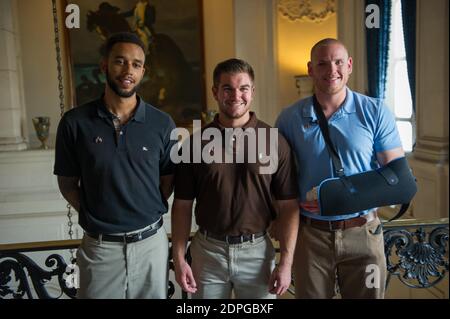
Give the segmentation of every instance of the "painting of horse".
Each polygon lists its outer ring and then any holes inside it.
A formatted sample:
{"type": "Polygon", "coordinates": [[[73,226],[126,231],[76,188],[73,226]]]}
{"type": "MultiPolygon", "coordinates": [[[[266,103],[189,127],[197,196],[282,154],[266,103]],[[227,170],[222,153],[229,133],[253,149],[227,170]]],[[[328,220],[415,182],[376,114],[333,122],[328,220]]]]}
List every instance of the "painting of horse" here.
{"type": "Polygon", "coordinates": [[[116,32],[126,31],[136,33],[146,46],[147,52],[145,65],[146,72],[137,93],[147,102],[171,115],[178,126],[189,126],[193,119],[200,119],[202,111],[206,109],[205,101],[204,66],[202,35],[202,0],[111,0],[107,1],[95,0],[75,0],[70,2],[79,5],[82,25],[80,29],[70,29],[69,34],[71,57],[75,87],[75,96],[76,104],[80,105],[101,95],[106,80],[99,67],[101,45],[108,36],[116,32]]]}

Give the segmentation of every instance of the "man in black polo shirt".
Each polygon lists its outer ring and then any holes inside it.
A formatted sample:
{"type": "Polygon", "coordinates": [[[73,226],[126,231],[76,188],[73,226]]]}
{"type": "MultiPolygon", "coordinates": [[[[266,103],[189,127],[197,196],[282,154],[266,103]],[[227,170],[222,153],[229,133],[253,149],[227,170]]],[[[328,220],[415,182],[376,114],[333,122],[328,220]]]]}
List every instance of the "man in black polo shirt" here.
{"type": "Polygon", "coordinates": [[[200,134],[196,133],[184,145],[181,153],[190,151],[191,159],[177,165],[175,181],[175,197],[172,213],[172,233],[176,278],[181,287],[195,298],[231,298],[233,292],[236,298],[273,298],[284,293],[291,283],[291,269],[298,226],[298,215],[296,175],[293,158],[287,142],[273,128],[256,118],[255,113],[249,111],[254,92],[254,73],[250,64],[238,59],[231,59],[218,64],[214,72],[213,94],[218,103],[219,113],[211,124],[201,130],[202,135],[210,135],[209,139],[201,141],[200,149],[193,146],[200,134]],[[281,252],[279,264],[275,267],[275,253],[271,240],[265,232],[277,214],[277,204],[279,209],[279,228],[284,230],[278,234],[281,252]],[[195,216],[199,229],[191,243],[192,266],[185,261],[186,246],[190,230],[193,202],[196,198],[195,216]],[[272,150],[276,165],[270,169],[264,163],[266,153],[277,139],[279,145],[272,150]],[[233,162],[222,160],[228,151],[232,156],[233,162]],[[253,154],[256,139],[258,146],[258,154],[253,154]],[[217,156],[213,162],[209,161],[208,156],[217,156]],[[262,143],[266,152],[261,152],[259,147],[262,143]],[[200,155],[202,159],[196,162],[194,158],[200,155]],[[233,130],[237,135],[226,135],[233,130]]]}
{"type": "Polygon", "coordinates": [[[135,92],[144,75],[145,47],[137,36],[131,33],[119,33],[111,36],[105,43],[101,68],[107,79],[104,95],[99,99],[68,111],[60,122],[57,134],[54,174],[58,176],[58,183],[62,195],[79,213],[79,223],[85,232],[82,243],[77,252],[77,261],[80,271],[80,287],[78,291],[78,298],[167,298],[168,258],[168,240],[162,224],[162,215],[167,212],[167,199],[172,192],[173,168],[170,159],[170,149],[173,144],[170,140],[170,133],[175,126],[170,116],[145,103],[135,92]]]}

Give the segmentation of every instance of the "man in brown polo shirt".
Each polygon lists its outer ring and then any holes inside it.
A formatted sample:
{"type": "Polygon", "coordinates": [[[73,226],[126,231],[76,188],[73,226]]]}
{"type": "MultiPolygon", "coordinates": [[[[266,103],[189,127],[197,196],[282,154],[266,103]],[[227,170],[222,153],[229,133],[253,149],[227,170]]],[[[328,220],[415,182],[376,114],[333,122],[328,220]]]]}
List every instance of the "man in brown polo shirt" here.
{"type": "Polygon", "coordinates": [[[233,291],[236,298],[273,298],[284,293],[290,284],[293,255],[298,227],[298,211],[296,174],[292,154],[286,141],[277,131],[257,119],[255,113],[249,111],[254,92],[254,73],[251,66],[243,60],[231,59],[218,64],[214,71],[214,84],[212,90],[219,107],[219,113],[212,122],[185,142],[181,152],[190,152],[187,160],[177,165],[175,183],[175,198],[172,211],[172,234],[176,279],[180,286],[194,298],[231,298],[233,291]],[[266,231],[275,216],[279,218],[280,261],[275,268],[275,250],[266,231]],[[193,201],[196,200],[195,215],[199,229],[191,243],[192,265],[188,264],[185,259],[186,249],[191,227],[193,201]]]}

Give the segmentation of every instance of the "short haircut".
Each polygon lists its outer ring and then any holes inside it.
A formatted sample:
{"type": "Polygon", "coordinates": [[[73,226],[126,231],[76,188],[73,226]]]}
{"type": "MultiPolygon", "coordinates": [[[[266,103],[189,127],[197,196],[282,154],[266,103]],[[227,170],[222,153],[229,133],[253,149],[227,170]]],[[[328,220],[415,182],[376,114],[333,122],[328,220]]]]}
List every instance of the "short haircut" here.
{"type": "Polygon", "coordinates": [[[252,82],[254,82],[254,73],[253,69],[250,64],[245,61],[240,59],[233,58],[220,62],[215,68],[213,74],[213,85],[217,88],[219,84],[221,75],[224,73],[229,73],[233,74],[240,73],[247,73],[249,76],[252,82]]]}
{"type": "Polygon", "coordinates": [[[103,58],[108,58],[108,57],[111,52],[114,45],[118,43],[132,43],[137,45],[142,48],[145,56],[146,52],[145,46],[141,39],[134,33],[128,32],[118,32],[120,33],[115,33],[111,34],[102,46],[100,50],[100,52],[103,58]]]}
{"type": "Polygon", "coordinates": [[[312,48],[310,53],[310,57],[311,61],[312,61],[314,53],[319,47],[331,45],[336,44],[343,46],[347,53],[349,55],[348,51],[345,45],[340,41],[336,39],[332,38],[325,38],[316,43],[312,48]]]}

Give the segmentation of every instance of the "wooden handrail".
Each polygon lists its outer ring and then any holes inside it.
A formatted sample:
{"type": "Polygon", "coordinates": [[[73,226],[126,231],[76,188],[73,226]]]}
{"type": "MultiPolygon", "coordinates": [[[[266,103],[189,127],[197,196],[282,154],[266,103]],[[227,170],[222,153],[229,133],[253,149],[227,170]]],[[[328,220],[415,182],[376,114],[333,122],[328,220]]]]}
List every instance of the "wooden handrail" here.
{"type": "Polygon", "coordinates": [[[59,240],[51,241],[29,242],[22,243],[4,244],[0,244],[0,252],[9,252],[13,251],[22,252],[45,251],[51,250],[70,249],[77,248],[81,244],[81,240],[77,239],[78,240],[59,240]]]}
{"type": "MultiPolygon", "coordinates": [[[[437,219],[400,219],[392,221],[393,222],[386,223],[382,226],[385,228],[404,227],[419,227],[421,226],[426,227],[449,224],[449,218],[439,218],[437,219]]],[[[385,219],[381,221],[385,222],[385,219]]]]}
{"type": "MultiPolygon", "coordinates": [[[[29,242],[18,243],[6,244],[0,244],[0,252],[23,252],[46,251],[54,250],[71,249],[78,248],[81,243],[81,239],[76,239],[74,240],[57,240],[51,241],[29,242]]],[[[195,232],[190,234],[190,240],[194,236],[195,232]]],[[[169,241],[171,241],[171,236],[172,235],[168,234],[169,241]]]]}

